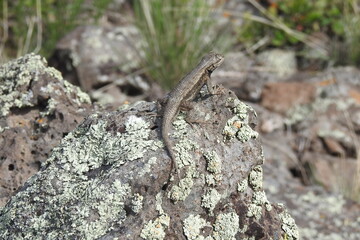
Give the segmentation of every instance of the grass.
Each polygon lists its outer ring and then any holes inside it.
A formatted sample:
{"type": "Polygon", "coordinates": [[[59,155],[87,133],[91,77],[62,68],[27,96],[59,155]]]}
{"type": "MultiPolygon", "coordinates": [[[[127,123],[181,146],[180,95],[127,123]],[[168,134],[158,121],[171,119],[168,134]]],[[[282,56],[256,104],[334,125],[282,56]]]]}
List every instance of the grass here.
{"type": "Polygon", "coordinates": [[[359,46],[360,38],[360,10],[355,1],[356,0],[347,0],[348,4],[344,11],[344,42],[341,51],[345,53],[345,58],[343,58],[342,54],[338,54],[339,59],[344,59],[347,61],[343,64],[353,64],[360,67],[360,44],[359,46]]]}
{"type": "Polygon", "coordinates": [[[343,1],[337,0],[321,0],[309,2],[303,0],[285,1],[280,1],[272,6],[265,8],[257,0],[247,0],[253,7],[259,11],[259,16],[248,13],[243,14],[235,12],[230,12],[231,15],[242,17],[246,22],[239,35],[241,40],[245,43],[261,42],[263,44],[253,44],[258,47],[248,46],[247,49],[251,52],[261,47],[272,46],[279,47],[300,46],[299,42],[304,44],[315,50],[323,59],[327,59],[331,64],[344,65],[350,64],[360,66],[360,45],[358,44],[360,40],[360,11],[357,0],[347,0],[343,1]],[[323,40],[316,37],[314,33],[323,33],[328,36],[330,40],[330,44],[323,44],[323,40]],[[279,7],[280,4],[285,5],[283,8],[279,7]],[[264,39],[267,41],[259,41],[264,39]]]}
{"type": "Polygon", "coordinates": [[[221,52],[227,49],[231,43],[231,37],[223,26],[220,31],[215,23],[215,10],[206,0],[181,0],[183,1],[169,0],[165,1],[159,0],[139,0],[134,2],[134,6],[136,23],[144,39],[143,53],[143,66],[147,68],[146,74],[148,78],[157,82],[166,89],[172,88],[182,76],[195,66],[202,56],[211,50],[217,50],[221,52]]]}
{"type": "Polygon", "coordinates": [[[83,23],[96,20],[106,8],[111,0],[94,0],[92,4],[92,8],[86,5],[86,1],[82,0],[3,0],[1,4],[0,19],[1,23],[0,34],[0,64],[14,58],[16,58],[30,52],[40,54],[46,57],[50,56],[58,40],[77,26],[83,23]]]}

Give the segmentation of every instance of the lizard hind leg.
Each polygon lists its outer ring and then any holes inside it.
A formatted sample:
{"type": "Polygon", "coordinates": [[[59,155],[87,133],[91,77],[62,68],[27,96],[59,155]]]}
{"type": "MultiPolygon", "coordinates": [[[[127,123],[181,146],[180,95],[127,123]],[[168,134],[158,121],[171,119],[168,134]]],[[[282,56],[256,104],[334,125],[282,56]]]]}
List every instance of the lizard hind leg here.
{"type": "Polygon", "coordinates": [[[180,110],[183,111],[188,111],[194,108],[195,103],[191,101],[183,101],[180,106],[180,110]]]}

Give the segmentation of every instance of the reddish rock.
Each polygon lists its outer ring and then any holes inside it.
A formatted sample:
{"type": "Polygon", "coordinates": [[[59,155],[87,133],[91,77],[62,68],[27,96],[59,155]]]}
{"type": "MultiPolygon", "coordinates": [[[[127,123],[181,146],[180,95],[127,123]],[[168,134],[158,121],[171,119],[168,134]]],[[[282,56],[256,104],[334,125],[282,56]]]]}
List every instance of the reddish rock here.
{"type": "Polygon", "coordinates": [[[280,113],[285,113],[291,108],[300,104],[307,104],[313,101],[316,93],[316,89],[314,85],[309,83],[287,82],[274,82],[268,83],[264,86],[262,93],[261,101],[261,105],[270,110],[280,113]]]}

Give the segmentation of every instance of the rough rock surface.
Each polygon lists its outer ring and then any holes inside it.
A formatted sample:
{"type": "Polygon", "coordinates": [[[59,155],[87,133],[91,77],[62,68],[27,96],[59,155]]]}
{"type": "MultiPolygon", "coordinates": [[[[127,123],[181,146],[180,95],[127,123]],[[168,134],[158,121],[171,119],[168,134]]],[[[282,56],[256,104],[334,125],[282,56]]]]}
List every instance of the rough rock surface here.
{"type": "Polygon", "coordinates": [[[136,27],[130,25],[128,26],[113,26],[109,27],[87,26],[77,28],[58,42],[54,56],[49,60],[50,64],[60,70],[69,81],[74,84],[79,86],[91,96],[97,103],[111,107],[115,109],[126,102],[135,102],[150,97],[154,99],[154,95],[164,95],[159,86],[155,84],[151,84],[140,75],[144,71],[140,69],[140,52],[136,49],[140,49],[140,36],[136,27]]]}
{"type": "Polygon", "coordinates": [[[308,240],[318,239],[325,240],[335,240],[339,239],[356,240],[360,239],[360,219],[359,215],[360,209],[360,205],[343,197],[342,195],[326,191],[323,187],[314,185],[312,186],[305,186],[291,175],[287,170],[285,162],[282,162],[276,159],[267,159],[264,169],[264,188],[270,201],[279,202],[283,202],[289,212],[294,218],[299,228],[299,232],[301,239],[308,240]]]}
{"type": "Polygon", "coordinates": [[[0,211],[0,238],[8,239],[139,239],[298,239],[299,235],[294,221],[281,204],[270,204],[262,188],[262,166],[264,159],[257,132],[253,130],[256,124],[256,116],[252,108],[239,101],[232,92],[223,89],[223,94],[209,96],[205,90],[201,92],[193,108],[186,113],[179,114],[173,125],[173,129],[170,134],[176,154],[177,165],[180,169],[180,180],[175,175],[169,183],[170,160],[159,137],[161,118],[156,116],[159,110],[155,103],[142,102],[128,106],[116,112],[97,113],[90,116],[74,130],[63,138],[60,145],[55,148],[39,172],[28,180],[22,189],[0,211]],[[186,121],[197,122],[190,125],[186,121]]]}
{"type": "Polygon", "coordinates": [[[63,136],[72,130],[89,114],[91,107],[91,103],[89,97],[74,86],[63,80],[62,76],[56,69],[48,67],[44,58],[30,54],[8,63],[0,67],[0,181],[0,207],[4,206],[9,197],[31,176],[37,172],[40,168],[41,163],[45,161],[53,148],[58,145],[63,136]]]}

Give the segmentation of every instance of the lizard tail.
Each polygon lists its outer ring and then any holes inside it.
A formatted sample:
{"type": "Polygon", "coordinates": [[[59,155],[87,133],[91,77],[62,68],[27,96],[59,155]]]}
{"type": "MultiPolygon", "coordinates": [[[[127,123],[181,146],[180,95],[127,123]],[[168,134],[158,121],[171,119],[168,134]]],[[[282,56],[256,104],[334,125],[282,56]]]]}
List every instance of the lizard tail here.
{"type": "Polygon", "coordinates": [[[162,137],[165,144],[165,147],[167,152],[171,159],[171,164],[169,178],[170,179],[172,175],[173,170],[175,170],[178,177],[178,179],[180,179],[179,170],[177,165],[176,160],[175,154],[172,148],[172,144],[167,133],[169,133],[169,129],[170,130],[166,123],[164,123],[162,129],[162,137]]]}

